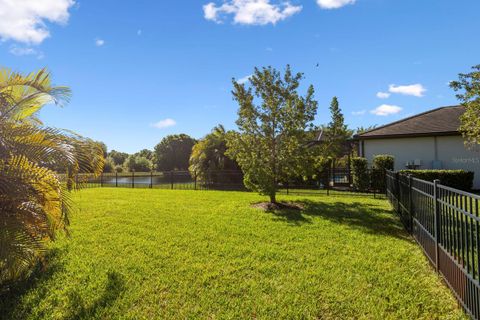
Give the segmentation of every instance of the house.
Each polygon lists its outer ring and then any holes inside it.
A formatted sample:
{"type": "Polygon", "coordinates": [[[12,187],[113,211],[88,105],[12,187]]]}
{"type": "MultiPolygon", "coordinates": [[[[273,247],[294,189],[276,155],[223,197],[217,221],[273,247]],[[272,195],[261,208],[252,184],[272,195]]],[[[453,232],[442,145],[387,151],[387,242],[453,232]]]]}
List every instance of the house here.
{"type": "Polygon", "coordinates": [[[358,143],[359,152],[360,156],[367,158],[370,163],[375,155],[388,154],[395,156],[395,170],[409,169],[460,169],[475,172],[474,189],[480,189],[480,151],[468,150],[464,145],[464,140],[458,129],[460,125],[460,117],[465,111],[464,106],[451,106],[436,109],[403,119],[374,129],[355,136],[358,143]]]}

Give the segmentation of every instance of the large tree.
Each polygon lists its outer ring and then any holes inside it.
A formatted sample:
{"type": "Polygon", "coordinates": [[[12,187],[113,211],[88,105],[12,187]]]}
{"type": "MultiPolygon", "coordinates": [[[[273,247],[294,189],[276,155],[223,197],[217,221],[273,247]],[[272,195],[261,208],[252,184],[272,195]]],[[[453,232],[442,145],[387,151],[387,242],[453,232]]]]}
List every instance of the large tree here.
{"type": "Polygon", "coordinates": [[[466,108],[466,112],[461,116],[461,127],[459,128],[465,139],[465,143],[467,147],[472,148],[478,147],[480,144],[480,65],[472,67],[473,71],[465,74],[461,73],[458,81],[452,81],[450,85],[455,91],[459,92],[457,95],[458,98],[466,108]]]}
{"type": "Polygon", "coordinates": [[[116,166],[117,165],[123,165],[123,164],[128,157],[129,155],[128,153],[116,151],[117,150],[113,150],[109,152],[108,156],[112,158],[116,166]]]}
{"type": "Polygon", "coordinates": [[[125,171],[132,172],[149,172],[153,170],[153,164],[150,160],[145,157],[135,154],[136,155],[131,155],[125,160],[124,167],[125,171]]]}
{"type": "Polygon", "coordinates": [[[142,150],[136,153],[135,155],[143,157],[151,161],[153,161],[155,157],[155,153],[152,151],[148,149],[142,149],[142,150]]]}
{"type": "Polygon", "coordinates": [[[190,165],[189,169],[191,173],[200,179],[205,180],[209,178],[209,173],[219,170],[238,170],[239,168],[235,161],[226,156],[227,145],[227,138],[226,140],[227,133],[222,125],[218,125],[212,129],[211,133],[207,134],[204,138],[200,139],[192,148],[192,153],[190,157],[190,165]]]}
{"type": "Polygon", "coordinates": [[[324,132],[325,154],[332,159],[334,166],[336,161],[340,158],[345,155],[347,139],[348,139],[352,136],[353,132],[345,125],[344,118],[342,111],[339,105],[338,98],[333,96],[330,106],[331,120],[325,128],[324,126],[324,132]]]}
{"type": "Polygon", "coordinates": [[[154,149],[156,160],[156,167],[158,171],[184,170],[188,170],[189,164],[189,160],[192,150],[192,148],[196,140],[185,134],[177,134],[175,135],[169,135],[162,139],[160,143],[156,145],[154,149]]]}
{"type": "Polygon", "coordinates": [[[95,142],[70,132],[43,126],[37,115],[40,109],[48,103],[61,104],[69,100],[70,92],[69,88],[52,86],[49,74],[44,70],[26,75],[0,68],[0,288],[4,282],[10,281],[27,274],[31,267],[42,255],[49,240],[54,239],[56,232],[67,227],[69,213],[72,209],[72,202],[67,191],[78,186],[78,173],[93,173],[97,175],[101,173],[104,161],[102,146],[95,142]],[[65,179],[60,179],[58,174],[51,168],[58,168],[65,173],[65,179]]]}
{"type": "Polygon", "coordinates": [[[310,85],[305,96],[301,96],[298,92],[303,73],[293,73],[288,65],[283,75],[272,67],[268,67],[260,69],[256,68],[250,79],[251,87],[233,80],[233,96],[239,105],[237,124],[240,132],[228,135],[227,142],[228,149],[227,154],[236,160],[244,173],[244,180],[246,187],[269,196],[271,202],[276,203],[276,194],[279,182],[285,182],[289,177],[302,175],[305,161],[308,156],[304,146],[307,139],[307,133],[316,114],[317,103],[314,99],[314,87],[310,85]]]}

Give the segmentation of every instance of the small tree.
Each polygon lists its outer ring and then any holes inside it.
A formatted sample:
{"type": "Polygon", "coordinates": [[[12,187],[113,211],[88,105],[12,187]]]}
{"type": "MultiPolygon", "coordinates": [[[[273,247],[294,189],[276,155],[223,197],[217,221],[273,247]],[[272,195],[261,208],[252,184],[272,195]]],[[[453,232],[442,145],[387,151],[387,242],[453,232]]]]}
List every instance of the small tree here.
{"type": "Polygon", "coordinates": [[[456,92],[460,91],[461,93],[457,94],[457,97],[465,107],[467,111],[462,115],[460,129],[465,139],[466,147],[473,148],[480,144],[480,65],[472,67],[473,71],[466,74],[459,74],[459,81],[452,81],[450,85],[456,92]]]}
{"type": "Polygon", "coordinates": [[[248,88],[243,84],[233,80],[234,89],[232,93],[239,106],[237,125],[240,131],[227,136],[227,154],[236,160],[244,173],[244,182],[247,188],[254,190],[269,196],[272,203],[276,203],[276,194],[279,182],[286,181],[289,177],[302,175],[304,166],[308,156],[304,146],[307,134],[306,130],[310,128],[317,109],[317,103],[314,99],[314,88],[310,86],[305,97],[300,96],[297,90],[303,77],[302,73],[292,74],[290,66],[287,66],[283,77],[276,69],[269,67],[260,69],[255,68],[254,74],[250,78],[251,87],[248,88]]]}

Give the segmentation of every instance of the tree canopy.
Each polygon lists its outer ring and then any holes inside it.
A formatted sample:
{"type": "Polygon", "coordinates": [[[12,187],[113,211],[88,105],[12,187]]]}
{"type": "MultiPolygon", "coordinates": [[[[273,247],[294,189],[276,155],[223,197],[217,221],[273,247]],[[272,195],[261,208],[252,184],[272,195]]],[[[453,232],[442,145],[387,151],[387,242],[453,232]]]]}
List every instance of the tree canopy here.
{"type": "Polygon", "coordinates": [[[116,151],[117,150],[113,150],[108,153],[108,156],[112,158],[116,166],[117,165],[123,165],[123,164],[129,155],[128,153],[116,151]]]}
{"type": "Polygon", "coordinates": [[[153,164],[150,160],[145,157],[135,154],[133,155],[129,155],[124,164],[124,169],[129,172],[149,172],[153,170],[153,164]]]}
{"type": "Polygon", "coordinates": [[[189,168],[190,172],[199,178],[205,180],[207,177],[208,173],[217,170],[238,170],[239,168],[235,161],[226,156],[227,144],[227,138],[226,140],[227,133],[222,125],[218,125],[212,129],[211,133],[207,134],[204,138],[200,139],[192,148],[192,153],[190,157],[190,166],[189,168]]]}
{"type": "Polygon", "coordinates": [[[317,110],[317,103],[314,99],[314,86],[309,86],[305,96],[301,96],[298,92],[303,73],[292,73],[290,66],[287,66],[283,75],[273,67],[255,68],[254,73],[250,78],[251,87],[233,80],[233,97],[239,106],[237,124],[240,132],[229,134],[227,137],[228,155],[237,161],[244,174],[244,180],[246,187],[269,196],[271,202],[276,202],[276,194],[279,182],[285,182],[289,177],[302,175],[306,158],[308,154],[304,145],[307,139],[307,131],[312,128],[312,124],[317,110]]]}
{"type": "Polygon", "coordinates": [[[467,111],[462,115],[460,129],[465,139],[465,144],[470,148],[478,147],[480,144],[480,65],[475,65],[470,73],[462,74],[464,73],[459,74],[459,80],[450,82],[451,88],[458,92],[457,97],[465,107],[467,111]]]}
{"type": "Polygon", "coordinates": [[[155,155],[156,154],[152,151],[148,149],[143,149],[138,152],[134,154],[137,155],[141,157],[143,157],[151,161],[154,161],[155,155]]]}
{"type": "MultiPolygon", "coordinates": [[[[337,160],[346,155],[347,149],[347,140],[353,135],[353,131],[348,129],[348,127],[345,123],[343,114],[337,97],[333,97],[330,106],[331,119],[327,126],[323,126],[323,134],[324,136],[322,140],[323,146],[318,154],[322,157],[327,157],[335,164],[337,160]]],[[[320,160],[322,167],[324,164],[324,160],[320,160]]]]}
{"type": "Polygon", "coordinates": [[[156,167],[158,171],[183,170],[188,170],[189,164],[189,160],[192,150],[192,148],[196,140],[185,134],[176,134],[174,135],[169,135],[162,139],[160,143],[155,146],[154,151],[156,159],[156,167]]]}

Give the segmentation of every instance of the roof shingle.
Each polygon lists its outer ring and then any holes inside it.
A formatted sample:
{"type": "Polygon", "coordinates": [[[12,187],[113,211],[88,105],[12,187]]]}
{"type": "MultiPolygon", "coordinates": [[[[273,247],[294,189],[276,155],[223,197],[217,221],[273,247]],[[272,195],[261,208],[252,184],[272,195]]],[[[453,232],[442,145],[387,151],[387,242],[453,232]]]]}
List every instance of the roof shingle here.
{"type": "Polygon", "coordinates": [[[455,134],[459,134],[458,130],[460,126],[460,116],[465,112],[465,108],[462,106],[452,106],[448,107],[443,107],[432,110],[407,118],[379,127],[356,136],[358,138],[381,138],[401,136],[429,136],[455,134]]]}

